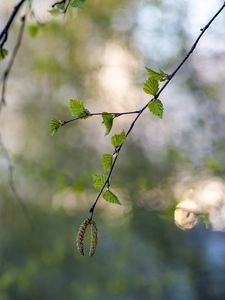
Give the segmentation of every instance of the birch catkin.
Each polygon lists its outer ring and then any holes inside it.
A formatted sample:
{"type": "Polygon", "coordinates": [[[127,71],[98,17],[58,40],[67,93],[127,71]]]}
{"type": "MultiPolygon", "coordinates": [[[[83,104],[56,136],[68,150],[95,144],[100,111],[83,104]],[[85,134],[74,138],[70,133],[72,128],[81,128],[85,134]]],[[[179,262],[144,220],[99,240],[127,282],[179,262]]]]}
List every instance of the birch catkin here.
{"type": "Polygon", "coordinates": [[[85,234],[87,227],[88,226],[90,221],[88,220],[90,219],[85,219],[81,224],[78,231],[76,241],[77,248],[80,253],[80,254],[84,256],[84,240],[85,234]]]}
{"type": "Polygon", "coordinates": [[[77,248],[80,254],[84,256],[84,240],[86,231],[88,226],[90,225],[91,229],[91,236],[89,252],[89,256],[93,256],[96,250],[98,238],[97,235],[97,227],[96,223],[92,220],[88,219],[85,219],[81,224],[78,231],[76,241],[77,248]]]}
{"type": "Polygon", "coordinates": [[[91,240],[90,245],[89,256],[93,256],[95,253],[97,245],[98,239],[97,232],[98,234],[97,227],[96,223],[95,223],[92,219],[90,223],[91,227],[91,240]]]}

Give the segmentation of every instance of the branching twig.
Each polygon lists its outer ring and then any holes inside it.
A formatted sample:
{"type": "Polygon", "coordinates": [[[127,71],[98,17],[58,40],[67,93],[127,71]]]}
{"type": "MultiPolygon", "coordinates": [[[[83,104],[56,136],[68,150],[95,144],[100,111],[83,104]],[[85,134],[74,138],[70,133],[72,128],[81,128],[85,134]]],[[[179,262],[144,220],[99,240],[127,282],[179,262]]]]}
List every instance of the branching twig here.
{"type": "MultiPolygon", "coordinates": [[[[225,7],[225,1],[222,6],[211,19],[206,25],[205,27],[201,29],[201,32],[194,43],[189,51],[181,62],[173,72],[167,79],[167,80],[155,96],[138,111],[137,115],[131,124],[126,134],[126,138],[129,135],[137,121],[142,114],[146,109],[147,108],[149,103],[155,99],[157,99],[171,81],[180,69],[191,55],[195,49],[200,40],[203,35],[213,22],[216,18],[222,11],[225,7]]],[[[88,219],[92,220],[95,208],[105,188],[109,186],[109,182],[114,168],[118,158],[123,145],[123,144],[116,149],[112,165],[110,169],[107,177],[95,201],[91,207],[89,213],[90,211],[90,218],[88,219]]]]}
{"type": "Polygon", "coordinates": [[[25,26],[26,19],[26,15],[21,18],[21,24],[19,32],[15,46],[12,52],[12,54],[7,67],[3,74],[2,81],[2,86],[0,104],[0,111],[2,108],[2,106],[6,104],[5,97],[6,88],[7,84],[8,77],[12,68],[13,65],[18,51],[21,44],[25,26]]]}
{"type": "Polygon", "coordinates": [[[2,48],[7,40],[9,30],[17,14],[26,0],[21,0],[14,8],[14,9],[8,20],[8,21],[0,34],[0,47],[2,48]]]}

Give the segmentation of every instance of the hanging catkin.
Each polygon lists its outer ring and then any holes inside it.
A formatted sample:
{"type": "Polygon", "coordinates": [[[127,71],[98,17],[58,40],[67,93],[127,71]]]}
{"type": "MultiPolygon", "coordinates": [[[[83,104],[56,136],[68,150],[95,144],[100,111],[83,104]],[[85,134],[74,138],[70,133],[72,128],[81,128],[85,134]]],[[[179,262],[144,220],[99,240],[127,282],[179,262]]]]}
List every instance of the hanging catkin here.
{"type": "Polygon", "coordinates": [[[81,224],[78,231],[76,241],[77,248],[80,253],[80,254],[84,256],[84,240],[85,234],[87,227],[88,226],[90,221],[88,220],[90,219],[85,219],[81,224]]]}
{"type": "Polygon", "coordinates": [[[91,227],[91,238],[90,245],[89,256],[93,256],[95,253],[97,245],[98,239],[97,233],[98,234],[96,223],[95,223],[92,219],[90,223],[91,227]]]}
{"type": "Polygon", "coordinates": [[[90,243],[89,256],[93,256],[96,250],[98,238],[97,235],[97,227],[96,223],[92,220],[88,219],[85,219],[81,224],[78,231],[76,241],[77,248],[80,254],[84,256],[84,240],[86,231],[88,226],[90,225],[91,229],[91,238],[90,243]]]}

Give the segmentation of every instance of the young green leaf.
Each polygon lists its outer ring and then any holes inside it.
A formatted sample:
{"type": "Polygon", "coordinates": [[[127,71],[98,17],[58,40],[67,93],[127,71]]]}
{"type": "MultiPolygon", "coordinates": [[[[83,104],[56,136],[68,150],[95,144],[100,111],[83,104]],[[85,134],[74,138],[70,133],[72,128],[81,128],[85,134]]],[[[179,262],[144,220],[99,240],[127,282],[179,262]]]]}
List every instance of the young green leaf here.
{"type": "Polygon", "coordinates": [[[154,78],[155,80],[164,81],[167,79],[167,74],[161,69],[158,70],[161,72],[157,72],[147,67],[144,68],[148,71],[149,76],[154,78]]]}
{"type": "Polygon", "coordinates": [[[59,4],[55,5],[56,8],[63,11],[65,7],[65,3],[57,3],[59,4]]]}
{"type": "Polygon", "coordinates": [[[54,118],[50,120],[49,132],[50,132],[52,136],[56,133],[61,125],[61,122],[58,120],[54,118]]]}
{"type": "Polygon", "coordinates": [[[99,174],[94,174],[92,178],[93,180],[93,184],[94,188],[98,191],[100,191],[105,183],[106,179],[107,181],[107,177],[106,175],[102,173],[97,173],[99,174]]]}
{"type": "Polygon", "coordinates": [[[8,50],[4,48],[0,48],[0,61],[4,59],[8,54],[8,50]]]}
{"type": "Polygon", "coordinates": [[[39,31],[39,27],[35,24],[32,24],[28,26],[28,32],[31,37],[36,37],[39,31]]]}
{"type": "Polygon", "coordinates": [[[61,15],[62,11],[61,10],[57,8],[54,8],[48,11],[52,16],[57,16],[61,15]]]}
{"type": "Polygon", "coordinates": [[[70,111],[73,116],[81,118],[87,118],[90,113],[84,106],[83,102],[81,100],[71,99],[70,102],[70,111]]]}
{"type": "Polygon", "coordinates": [[[154,78],[154,79],[158,81],[159,80],[163,79],[162,75],[159,73],[155,71],[154,70],[147,67],[146,66],[146,70],[148,71],[149,76],[154,78]]]}
{"type": "Polygon", "coordinates": [[[113,160],[113,156],[110,154],[103,154],[102,157],[102,161],[103,167],[105,171],[109,171],[112,165],[113,160]]]}
{"type": "Polygon", "coordinates": [[[124,130],[119,134],[117,135],[116,133],[113,137],[112,135],[111,142],[112,144],[115,148],[121,146],[124,142],[126,139],[126,135],[124,130]]]}
{"type": "Polygon", "coordinates": [[[155,96],[157,94],[159,87],[158,81],[153,77],[149,77],[146,81],[144,85],[144,89],[145,93],[150,94],[155,96]]]}
{"type": "Polygon", "coordinates": [[[152,69],[151,69],[147,67],[146,66],[146,70],[148,71],[149,76],[154,78],[155,80],[160,81],[164,81],[168,78],[167,77],[166,73],[162,70],[160,68],[160,72],[157,72],[152,69]]]}
{"type": "Polygon", "coordinates": [[[153,99],[153,100],[149,102],[148,107],[151,112],[155,115],[162,119],[163,115],[163,106],[162,102],[158,99],[153,99]]]}
{"type": "Polygon", "coordinates": [[[121,204],[118,198],[115,194],[108,190],[104,192],[103,197],[106,201],[112,203],[117,204],[121,204]]]}
{"type": "Polygon", "coordinates": [[[109,113],[105,112],[103,112],[102,115],[103,122],[102,122],[105,126],[106,127],[106,131],[105,135],[108,135],[110,132],[112,128],[113,124],[113,115],[109,113]]]}
{"type": "Polygon", "coordinates": [[[72,7],[79,8],[83,8],[85,1],[86,0],[73,0],[70,5],[72,7]]]}
{"type": "Polygon", "coordinates": [[[200,220],[201,221],[205,224],[206,228],[209,228],[210,222],[209,214],[207,213],[201,213],[203,214],[199,214],[198,216],[200,220]]]}

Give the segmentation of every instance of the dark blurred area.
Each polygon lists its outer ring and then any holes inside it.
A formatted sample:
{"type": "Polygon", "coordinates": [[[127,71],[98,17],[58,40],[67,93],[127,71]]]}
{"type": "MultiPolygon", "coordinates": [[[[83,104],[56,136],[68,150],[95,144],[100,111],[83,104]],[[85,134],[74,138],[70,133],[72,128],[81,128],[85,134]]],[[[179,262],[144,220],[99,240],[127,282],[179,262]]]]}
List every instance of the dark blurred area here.
{"type": "MultiPolygon", "coordinates": [[[[47,11],[52,1],[34,1],[34,11],[36,18],[30,18],[27,26],[35,23],[37,18],[40,24],[37,37],[30,37],[27,29],[16,63],[8,83],[7,104],[0,115],[1,139],[13,159],[15,188],[19,196],[25,204],[30,216],[32,227],[23,213],[9,183],[8,171],[10,162],[1,146],[0,156],[0,300],[47,300],[51,299],[108,300],[167,299],[176,300],[221,300],[225,299],[225,132],[224,80],[225,46],[224,34],[225,12],[221,14],[203,38],[195,52],[161,96],[165,111],[163,120],[159,120],[146,111],[133,130],[122,151],[113,175],[111,185],[120,198],[121,206],[105,203],[102,198],[96,210],[95,220],[98,225],[99,239],[97,251],[94,257],[81,257],[74,245],[79,224],[88,216],[88,211],[97,196],[92,186],[92,174],[101,170],[101,154],[113,151],[100,118],[95,117],[69,124],[61,128],[53,138],[48,132],[49,120],[53,117],[63,120],[70,119],[69,98],[82,98],[87,108],[92,112],[133,110],[142,107],[148,100],[142,88],[147,75],[144,65],[156,69],[161,68],[170,74],[190,48],[201,29],[224,1],[193,1],[146,0],[140,1],[129,0],[87,1],[83,9],[69,9],[65,18],[50,17],[47,11]],[[183,201],[192,201],[210,215],[208,227],[201,220],[189,231],[182,230],[174,224],[174,212],[176,205],[183,201]]],[[[128,129],[133,116],[124,116],[116,119],[112,134],[128,129]]],[[[2,28],[15,2],[0,4],[0,24],[2,28]]],[[[8,50],[12,47],[19,26],[15,23],[7,44],[8,50]]],[[[0,69],[1,75],[7,61],[1,62],[0,69]]]]}

